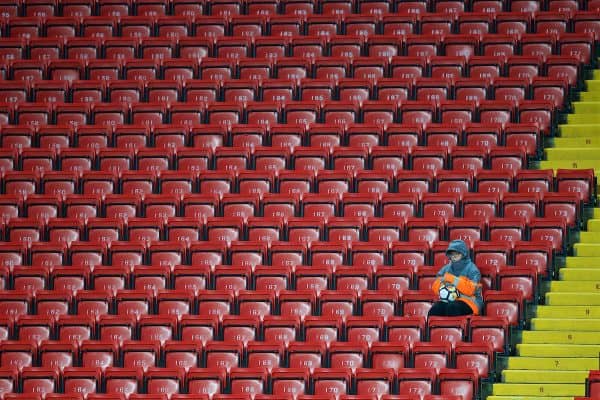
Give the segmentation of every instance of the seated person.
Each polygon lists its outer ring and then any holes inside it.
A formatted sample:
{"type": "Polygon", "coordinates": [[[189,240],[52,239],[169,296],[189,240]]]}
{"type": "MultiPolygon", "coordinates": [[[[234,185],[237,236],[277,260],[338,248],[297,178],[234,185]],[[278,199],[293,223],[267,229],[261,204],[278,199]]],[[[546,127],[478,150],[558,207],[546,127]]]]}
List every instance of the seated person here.
{"type": "Polygon", "coordinates": [[[477,315],[481,312],[483,305],[480,280],[481,276],[480,272],[475,264],[470,260],[468,247],[463,240],[453,240],[449,245],[446,251],[446,255],[450,262],[438,271],[436,280],[432,283],[432,290],[441,297],[432,307],[429,312],[428,316],[446,316],[477,315]]]}

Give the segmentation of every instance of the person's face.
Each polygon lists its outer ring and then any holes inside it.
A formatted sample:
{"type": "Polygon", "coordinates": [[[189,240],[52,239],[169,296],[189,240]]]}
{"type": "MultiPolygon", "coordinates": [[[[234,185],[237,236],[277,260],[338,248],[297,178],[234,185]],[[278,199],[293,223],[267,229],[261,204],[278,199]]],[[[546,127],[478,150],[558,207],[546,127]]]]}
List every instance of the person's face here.
{"type": "Polygon", "coordinates": [[[451,262],[456,262],[462,259],[463,257],[461,253],[455,251],[451,251],[449,252],[448,253],[448,257],[451,262]]]}

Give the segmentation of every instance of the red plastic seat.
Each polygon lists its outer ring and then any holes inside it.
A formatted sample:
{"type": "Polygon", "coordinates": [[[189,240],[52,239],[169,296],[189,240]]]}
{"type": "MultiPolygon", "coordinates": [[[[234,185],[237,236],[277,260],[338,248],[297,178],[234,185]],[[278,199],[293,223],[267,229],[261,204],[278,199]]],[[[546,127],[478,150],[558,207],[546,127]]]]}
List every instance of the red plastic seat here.
{"type": "MultiPolygon", "coordinates": [[[[334,36],[342,32],[338,32],[338,21],[341,16],[328,13],[324,15],[307,15],[305,24],[306,28],[307,36],[309,36],[308,42],[316,43],[313,39],[323,39],[334,36]]],[[[308,53],[307,58],[312,58],[315,56],[308,53]]],[[[317,49],[321,49],[321,45],[317,45],[317,49]]]]}
{"type": "Polygon", "coordinates": [[[365,360],[367,352],[367,348],[366,344],[350,343],[342,343],[338,342],[330,344],[329,353],[328,351],[330,368],[348,369],[354,372],[365,364],[365,360]]]}
{"type": "MultiPolygon", "coordinates": [[[[372,169],[379,172],[384,172],[388,171],[392,173],[396,173],[402,170],[407,163],[406,148],[390,147],[391,148],[382,147],[378,148],[374,148],[371,153],[372,169]]],[[[410,136],[409,140],[413,140],[415,136],[410,136]]]]}
{"type": "Polygon", "coordinates": [[[146,391],[149,395],[158,394],[170,396],[179,393],[183,386],[184,378],[184,374],[181,369],[171,368],[150,368],[144,375],[146,391]]]}
{"type": "Polygon", "coordinates": [[[322,148],[329,150],[335,147],[339,147],[342,143],[344,132],[344,127],[327,124],[312,124],[308,129],[306,133],[306,137],[310,146],[316,148],[322,148]]]}
{"type": "MultiPolygon", "coordinates": [[[[391,78],[409,81],[403,85],[411,85],[411,81],[415,80],[415,79],[424,77],[426,74],[426,63],[424,59],[418,56],[404,57],[398,56],[392,58],[390,65],[391,71],[391,78]]],[[[380,97],[381,100],[393,100],[388,96],[387,98],[383,97],[380,97]]],[[[406,92],[407,99],[411,97],[411,91],[406,92]]],[[[385,85],[385,80],[383,80],[383,84],[385,85]]],[[[396,43],[395,41],[391,43],[396,43]]]]}
{"type": "MultiPolygon", "coordinates": [[[[263,290],[257,289],[254,291],[244,292],[240,292],[237,298],[240,316],[253,317],[257,316],[263,319],[267,316],[270,315],[274,307],[275,299],[272,289],[268,290],[263,290]]],[[[257,278],[255,274],[255,279],[257,278]]]]}
{"type": "Polygon", "coordinates": [[[42,396],[48,393],[52,393],[56,391],[58,386],[59,378],[58,372],[52,368],[45,368],[25,367],[20,373],[22,393],[28,394],[29,393],[40,393],[42,396]]]}
{"type": "Polygon", "coordinates": [[[223,195],[221,202],[223,216],[226,218],[240,218],[245,220],[249,217],[256,215],[259,208],[258,200],[258,196],[254,195],[247,196],[237,195],[232,195],[228,193],[223,195]]]}
{"type": "Polygon", "coordinates": [[[231,393],[235,395],[238,394],[252,393],[259,394],[264,393],[267,385],[268,375],[264,368],[241,368],[239,369],[233,368],[230,373],[230,383],[231,393]]]}
{"type": "Polygon", "coordinates": [[[409,344],[401,342],[376,342],[371,347],[371,364],[374,369],[385,368],[392,368],[400,370],[404,369],[407,364],[410,357],[410,351],[409,344]]]}
{"type": "Polygon", "coordinates": [[[407,316],[426,317],[431,307],[436,300],[435,294],[430,290],[424,291],[407,291],[403,293],[403,315],[407,316]]]}
{"type": "MultiPolygon", "coordinates": [[[[459,196],[457,193],[451,192],[453,193],[425,193],[422,198],[421,201],[422,214],[424,218],[440,218],[447,222],[451,218],[458,215],[460,205],[459,196]]],[[[441,233],[439,237],[441,238],[441,233]]]]}
{"type": "Polygon", "coordinates": [[[254,267],[258,265],[263,264],[266,262],[267,247],[260,242],[232,242],[229,247],[229,259],[232,265],[249,266],[254,267]]]}
{"type": "Polygon", "coordinates": [[[257,317],[251,317],[241,318],[238,316],[226,316],[223,317],[222,327],[223,333],[223,338],[226,342],[229,341],[246,345],[247,342],[256,340],[260,323],[257,317]]]}
{"type": "Polygon", "coordinates": [[[106,292],[101,290],[95,291],[80,290],[76,295],[74,302],[76,313],[79,315],[85,315],[93,317],[100,317],[101,315],[108,314],[109,310],[109,301],[112,301],[112,295],[110,295],[106,292]]]}
{"type": "Polygon", "coordinates": [[[222,392],[225,388],[227,371],[225,369],[207,368],[191,368],[186,375],[188,389],[188,393],[195,395],[193,396],[206,395],[214,395],[222,392]]]}
{"type": "Polygon", "coordinates": [[[121,394],[128,398],[131,394],[137,393],[138,387],[142,386],[143,376],[143,371],[140,369],[118,368],[107,368],[104,374],[104,378],[107,394],[121,394]]]}
{"type": "Polygon", "coordinates": [[[578,170],[558,169],[556,172],[556,187],[558,192],[563,193],[575,193],[585,204],[589,202],[591,197],[595,195],[595,187],[594,185],[595,179],[593,171],[588,169],[578,170]]]}
{"type": "Polygon", "coordinates": [[[437,380],[436,372],[429,368],[421,369],[423,368],[405,368],[397,373],[398,385],[398,394],[403,395],[412,395],[416,394],[419,396],[424,396],[430,394],[434,391],[434,386],[437,380]]]}
{"type": "MultiPolygon", "coordinates": [[[[326,220],[339,214],[339,198],[341,193],[327,194],[326,188],[321,195],[321,193],[308,194],[304,195],[301,206],[304,216],[308,219],[316,218],[326,220]]],[[[333,188],[329,190],[337,190],[336,186],[347,184],[343,180],[337,181],[332,181],[333,188]]],[[[343,174],[342,179],[347,177],[349,175],[343,174]]],[[[292,237],[290,234],[290,240],[292,237]]]]}
{"type": "Polygon", "coordinates": [[[250,267],[226,266],[217,266],[212,274],[214,278],[214,285],[216,290],[225,290],[238,293],[238,291],[247,289],[250,287],[251,279],[251,271],[250,267]]]}
{"type": "Polygon", "coordinates": [[[393,316],[397,302],[397,296],[391,295],[390,297],[390,292],[378,293],[380,292],[368,292],[366,291],[362,293],[363,308],[364,306],[368,309],[363,311],[363,314],[376,315],[376,318],[354,317],[348,317],[346,321],[346,337],[349,342],[359,343],[370,346],[378,342],[384,330],[383,325],[386,312],[393,316]],[[375,314],[370,314],[369,311],[375,311],[375,314]],[[382,310],[389,309],[387,311],[382,310]]]}
{"type": "Polygon", "coordinates": [[[350,384],[351,376],[350,371],[346,369],[322,368],[316,368],[311,375],[312,387],[313,385],[315,395],[321,395],[333,392],[339,395],[350,392],[350,384]]]}
{"type": "Polygon", "coordinates": [[[546,241],[550,243],[554,251],[558,253],[563,253],[568,241],[568,235],[566,222],[564,218],[555,218],[545,217],[543,218],[536,218],[531,220],[528,226],[529,230],[529,237],[531,241],[546,241]]]}
{"type": "Polygon", "coordinates": [[[149,373],[151,368],[157,367],[160,356],[160,344],[147,341],[125,341],[121,346],[122,351],[123,365],[126,368],[138,368],[143,371],[145,375],[149,373]]]}
{"type": "MultiPolygon", "coordinates": [[[[274,368],[271,373],[272,387],[272,392],[275,397],[287,393],[294,393],[301,395],[306,392],[309,384],[309,374],[306,368],[310,365],[303,365],[302,368],[274,368]]],[[[295,351],[296,357],[301,351],[295,351]]],[[[299,346],[296,350],[300,350],[299,346]]],[[[300,346],[300,343],[295,344],[300,346]]]]}
{"type": "Polygon", "coordinates": [[[15,373],[19,370],[33,365],[33,355],[37,350],[36,345],[32,342],[24,342],[7,340],[0,344],[0,362],[2,366],[3,383],[15,385],[17,384],[15,373]],[[7,371],[11,371],[12,375],[7,375],[7,371]]]}

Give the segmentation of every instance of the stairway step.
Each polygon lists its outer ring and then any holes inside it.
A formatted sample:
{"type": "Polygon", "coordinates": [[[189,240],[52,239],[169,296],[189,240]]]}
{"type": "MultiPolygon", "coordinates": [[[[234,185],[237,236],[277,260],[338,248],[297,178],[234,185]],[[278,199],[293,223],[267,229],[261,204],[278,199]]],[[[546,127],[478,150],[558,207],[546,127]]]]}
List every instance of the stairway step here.
{"type": "Polygon", "coordinates": [[[581,101],[576,101],[572,103],[573,109],[574,114],[569,115],[577,116],[582,114],[587,115],[593,116],[600,111],[600,101],[592,97],[599,95],[594,92],[581,92],[581,101]]]}
{"type": "Polygon", "coordinates": [[[536,331],[522,331],[522,343],[553,344],[580,344],[585,345],[594,344],[598,344],[599,340],[597,332],[585,331],[563,331],[559,330],[555,331],[538,330],[536,331]]]}
{"type": "Polygon", "coordinates": [[[600,219],[595,218],[587,221],[587,232],[584,231],[580,233],[588,233],[588,234],[592,233],[596,233],[600,232],[600,219]]]}
{"type": "Polygon", "coordinates": [[[487,400],[542,400],[540,399],[547,400],[573,400],[573,396],[546,396],[542,397],[538,396],[517,396],[509,395],[511,396],[493,395],[487,396],[487,400]]]}
{"type": "Polygon", "coordinates": [[[589,373],[590,372],[581,370],[577,371],[558,371],[536,370],[515,370],[511,369],[502,371],[502,378],[504,383],[557,383],[572,384],[585,383],[585,380],[589,373]]]}
{"type": "Polygon", "coordinates": [[[600,97],[598,93],[594,92],[581,92],[580,97],[581,102],[587,102],[585,103],[592,102],[596,102],[600,100],[600,97]]]}
{"type": "Polygon", "coordinates": [[[486,400],[543,400],[573,400],[573,396],[542,396],[544,397],[536,396],[516,396],[512,395],[508,396],[496,395],[489,395],[486,400]]]}
{"type": "MultiPolygon", "coordinates": [[[[548,160],[560,161],[562,160],[567,161],[578,160],[598,160],[598,153],[597,149],[593,148],[583,147],[578,148],[550,148],[544,149],[548,160]]],[[[598,117],[598,122],[600,122],[600,114],[598,117]]]]}
{"type": "MultiPolygon", "coordinates": [[[[498,383],[493,385],[493,395],[516,396],[537,396],[541,397],[556,396],[585,396],[585,385],[581,384],[557,384],[547,383],[541,384],[537,383],[533,384],[519,383],[498,383]]],[[[514,399],[518,397],[511,397],[514,399]]]]}
{"type": "Polygon", "coordinates": [[[555,160],[550,161],[544,160],[539,162],[540,169],[554,169],[552,170],[561,169],[574,169],[572,168],[594,169],[598,173],[600,170],[600,161],[596,160],[579,160],[575,161],[555,160]]]}
{"type": "Polygon", "coordinates": [[[565,262],[565,267],[570,268],[576,268],[580,267],[589,268],[600,268],[600,256],[596,257],[589,257],[581,256],[575,257],[567,256],[565,262]]]}
{"type": "Polygon", "coordinates": [[[596,113],[597,114],[591,114],[584,113],[586,114],[571,114],[567,115],[567,122],[570,124],[587,124],[596,123],[600,122],[600,114],[596,113]]]}
{"type": "Polygon", "coordinates": [[[534,344],[527,343],[523,344],[517,344],[517,354],[521,356],[556,357],[597,357],[600,352],[600,344],[594,345],[575,345],[565,344],[558,346],[551,344],[534,344]]]}
{"type": "Polygon", "coordinates": [[[551,305],[600,305],[600,293],[552,293],[550,292],[546,294],[546,304],[551,305]]]}
{"type": "Polygon", "coordinates": [[[556,357],[510,357],[508,360],[508,369],[515,369],[524,370],[528,369],[545,370],[588,370],[598,368],[598,359],[595,357],[586,358],[556,357]]]}
{"type": "MultiPolygon", "coordinates": [[[[600,230],[596,227],[594,227],[593,230],[585,231],[581,231],[579,234],[579,242],[582,243],[596,243],[600,242],[600,230]]],[[[599,223],[597,223],[593,225],[597,225],[599,223]]],[[[588,228],[589,230],[589,226],[588,224],[588,228]]],[[[593,220],[596,221],[598,220],[593,220]]]]}
{"type": "Polygon", "coordinates": [[[560,148],[585,147],[583,146],[590,147],[596,147],[600,148],[600,138],[594,137],[558,137],[553,139],[553,145],[560,148]]]}
{"type": "Polygon", "coordinates": [[[559,129],[561,137],[566,138],[580,138],[593,137],[600,133],[600,127],[596,124],[567,124],[563,125],[559,125],[559,129]]]}
{"type": "Polygon", "coordinates": [[[578,256],[591,257],[589,256],[596,257],[600,256],[600,243],[596,244],[586,243],[575,243],[573,247],[574,247],[574,255],[578,256]]]}
{"type": "Polygon", "coordinates": [[[559,278],[567,282],[570,281],[581,281],[587,278],[591,280],[600,280],[600,268],[566,268],[559,271],[559,278]]]}
{"type": "Polygon", "coordinates": [[[565,331],[569,332],[574,331],[587,332],[600,330],[600,319],[583,319],[579,318],[575,319],[571,318],[540,318],[536,317],[531,319],[531,323],[532,329],[543,331],[565,331]]]}
{"type": "Polygon", "coordinates": [[[536,307],[536,318],[551,318],[562,319],[566,318],[573,319],[600,319],[600,306],[557,306],[541,305],[536,307]]]}
{"type": "MultiPolygon", "coordinates": [[[[595,292],[600,291],[600,280],[593,281],[575,280],[571,280],[567,281],[550,281],[550,289],[553,293],[564,292],[575,292],[579,293],[586,292],[595,292]]],[[[598,268],[599,273],[600,272],[600,268],[598,268]]],[[[561,269],[561,275],[563,272],[561,269]]]]}

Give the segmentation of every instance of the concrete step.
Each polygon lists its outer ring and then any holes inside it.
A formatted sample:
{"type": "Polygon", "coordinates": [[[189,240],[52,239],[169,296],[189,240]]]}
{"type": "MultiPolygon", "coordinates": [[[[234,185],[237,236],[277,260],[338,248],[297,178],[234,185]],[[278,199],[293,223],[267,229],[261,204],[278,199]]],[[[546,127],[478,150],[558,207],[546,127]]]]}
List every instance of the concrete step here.
{"type": "Polygon", "coordinates": [[[594,92],[581,92],[581,101],[576,101],[572,103],[573,107],[573,115],[588,114],[592,116],[600,111],[600,101],[599,101],[593,97],[598,96],[598,94],[594,92]]]}
{"type": "Polygon", "coordinates": [[[535,317],[531,319],[532,329],[544,331],[563,331],[570,332],[574,331],[587,332],[600,331],[600,319],[563,318],[543,318],[535,317]]]}
{"type": "Polygon", "coordinates": [[[600,243],[596,244],[586,243],[575,243],[573,247],[574,247],[574,255],[578,256],[591,257],[589,256],[596,257],[600,256],[600,243]]]}
{"type": "Polygon", "coordinates": [[[583,138],[594,137],[595,135],[600,134],[600,126],[593,124],[569,124],[559,125],[560,136],[564,138],[583,138]]]}
{"type": "Polygon", "coordinates": [[[551,305],[600,305],[600,293],[550,293],[552,292],[546,294],[546,304],[551,305]]]}
{"type": "MultiPolygon", "coordinates": [[[[597,222],[591,225],[593,226],[594,230],[585,231],[581,231],[579,235],[579,242],[582,243],[596,243],[600,242],[600,231],[597,230],[597,222]]],[[[592,220],[595,221],[599,221],[597,220],[592,220]]]]}
{"type": "Polygon", "coordinates": [[[532,357],[587,357],[585,358],[597,357],[600,352],[600,344],[594,345],[573,345],[565,344],[558,346],[551,344],[537,344],[524,343],[520,344],[517,344],[517,354],[521,356],[532,357]]]}
{"type": "Polygon", "coordinates": [[[547,161],[549,160],[544,160],[539,162],[540,169],[551,169],[555,170],[560,169],[572,169],[576,168],[585,169],[593,169],[597,172],[600,171],[600,161],[594,160],[583,160],[571,161],[561,160],[559,161],[555,160],[547,161]]]}
{"type": "Polygon", "coordinates": [[[586,257],[582,256],[578,257],[569,257],[571,256],[565,258],[565,268],[579,268],[581,267],[586,268],[600,268],[600,257],[586,257]]]}
{"type": "Polygon", "coordinates": [[[594,369],[598,367],[598,360],[596,357],[584,358],[576,358],[566,357],[562,358],[558,357],[509,357],[507,365],[509,369],[525,370],[529,369],[538,370],[550,370],[565,371],[563,370],[576,371],[594,369]]]}
{"type": "Polygon", "coordinates": [[[600,319],[600,306],[559,306],[539,305],[536,309],[536,317],[538,318],[571,319],[600,319]]]}
{"type": "MultiPolygon", "coordinates": [[[[532,383],[528,384],[524,383],[498,383],[493,385],[493,395],[508,396],[537,396],[541,397],[556,396],[585,396],[585,385],[581,384],[560,384],[544,383],[532,383]]],[[[520,397],[511,397],[515,399],[520,397]]]]}
{"type": "Polygon", "coordinates": [[[487,396],[487,400],[542,400],[540,399],[547,400],[573,400],[573,396],[546,396],[542,397],[538,396],[515,396],[511,395],[509,396],[495,395],[487,396]]]}
{"type": "Polygon", "coordinates": [[[564,282],[573,281],[581,281],[586,279],[586,276],[590,280],[600,280],[600,268],[566,268],[559,271],[559,279],[566,281],[564,282]]]}
{"type": "Polygon", "coordinates": [[[596,233],[596,234],[600,232],[600,219],[596,218],[594,218],[588,220],[586,230],[587,228],[587,232],[580,232],[589,234],[596,233]]]}
{"type": "Polygon", "coordinates": [[[580,96],[580,100],[583,102],[596,102],[600,100],[600,96],[598,93],[594,92],[581,92],[580,96]]]}
{"type": "MultiPolygon", "coordinates": [[[[567,281],[554,281],[550,282],[550,289],[553,293],[566,292],[600,292],[600,280],[595,281],[573,280],[567,281]]],[[[566,268],[560,271],[562,275],[563,270],[567,270],[566,268]]],[[[600,266],[597,270],[600,271],[600,266]]]]}
{"type": "Polygon", "coordinates": [[[576,384],[585,383],[585,379],[588,375],[589,371],[585,371],[581,370],[577,371],[558,371],[536,370],[511,370],[502,371],[502,381],[506,383],[553,383],[576,384]]]}
{"type": "MultiPolygon", "coordinates": [[[[553,161],[592,160],[599,160],[598,150],[594,148],[584,147],[580,147],[578,148],[549,148],[545,149],[546,159],[553,161]]],[[[600,124],[600,114],[598,120],[600,124]]]]}
{"type": "Polygon", "coordinates": [[[573,396],[546,396],[542,397],[538,396],[515,396],[511,395],[509,396],[495,395],[487,396],[487,400],[543,400],[573,400],[573,396]]]}
{"type": "Polygon", "coordinates": [[[599,344],[600,342],[597,332],[583,331],[563,331],[559,330],[555,331],[538,330],[534,331],[522,331],[522,343],[553,344],[580,344],[584,345],[593,344],[599,344]]]}
{"type": "Polygon", "coordinates": [[[600,306],[600,293],[569,293],[567,296],[563,293],[555,293],[546,293],[546,304],[553,306],[600,306]]]}
{"type": "Polygon", "coordinates": [[[567,117],[567,122],[570,124],[587,124],[596,123],[600,122],[600,113],[596,114],[580,113],[582,114],[569,114],[567,117]]]}
{"type": "Polygon", "coordinates": [[[558,137],[553,139],[554,146],[561,148],[591,147],[596,147],[600,148],[600,138],[596,137],[578,137],[574,138],[568,137],[558,137]]]}

